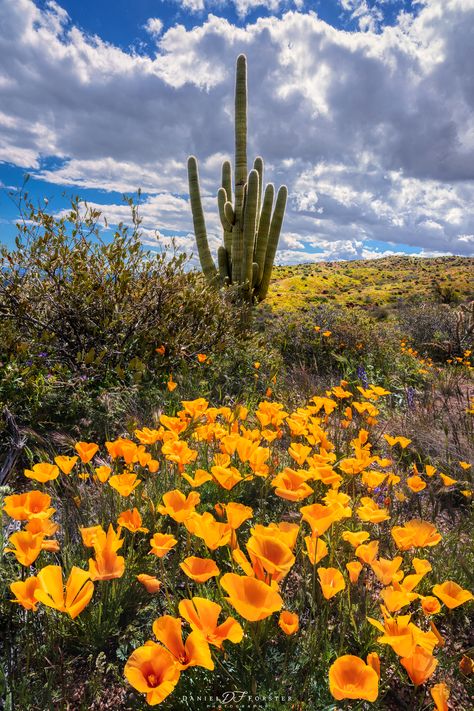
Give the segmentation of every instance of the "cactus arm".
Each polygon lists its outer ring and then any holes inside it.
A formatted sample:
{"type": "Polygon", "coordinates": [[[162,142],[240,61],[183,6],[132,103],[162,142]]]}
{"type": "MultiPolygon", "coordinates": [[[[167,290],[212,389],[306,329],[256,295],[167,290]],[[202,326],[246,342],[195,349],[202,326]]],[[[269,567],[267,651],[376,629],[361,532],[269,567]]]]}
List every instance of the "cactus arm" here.
{"type": "Polygon", "coordinates": [[[237,60],[235,94],[235,212],[237,221],[242,221],[242,213],[241,213],[243,202],[244,188],[247,178],[247,82],[246,59],[245,55],[239,55],[237,60]]]}
{"type": "Polygon", "coordinates": [[[217,272],[215,265],[210,252],[207,235],[199,185],[199,179],[197,161],[194,156],[190,156],[188,160],[188,174],[190,199],[194,228],[199,257],[203,273],[208,282],[212,282],[216,276],[217,272]]]}
{"type": "Polygon", "coordinates": [[[219,214],[223,230],[223,235],[224,245],[230,258],[232,247],[232,232],[233,222],[228,220],[225,211],[225,206],[227,202],[227,194],[225,188],[221,187],[218,191],[217,197],[219,214]]]}
{"type": "Polygon", "coordinates": [[[252,278],[252,267],[254,251],[259,187],[259,176],[257,170],[251,170],[248,178],[245,208],[243,234],[243,260],[241,276],[241,280],[244,284],[248,284],[248,289],[251,290],[252,278]]]}
{"type": "MultiPolygon", "coordinates": [[[[232,218],[226,214],[225,206],[226,202],[231,203],[232,201],[232,167],[229,160],[225,160],[222,164],[222,187],[225,191],[225,198],[222,210],[227,225],[224,225],[224,221],[222,217],[221,208],[219,204],[219,213],[221,213],[221,218],[222,226],[224,229],[224,245],[227,251],[227,255],[229,267],[229,276],[230,278],[231,266],[232,242],[232,226],[234,223],[234,215],[232,210],[232,218]]],[[[219,192],[217,195],[219,201],[219,192]]]]}
{"type": "Polygon", "coordinates": [[[218,249],[217,255],[218,259],[219,275],[222,283],[225,284],[230,281],[228,263],[228,254],[226,249],[222,244],[218,249]]]}
{"type": "Polygon", "coordinates": [[[227,201],[232,202],[232,170],[230,161],[227,160],[222,163],[222,175],[221,186],[225,189],[227,197],[227,201]]]}
{"type": "Polygon", "coordinates": [[[258,228],[255,251],[255,260],[259,266],[258,284],[261,280],[263,275],[270,223],[274,197],[274,187],[271,183],[266,186],[258,228]]]}
{"type": "Polygon", "coordinates": [[[235,222],[235,216],[232,205],[230,202],[226,202],[224,206],[224,210],[225,216],[230,225],[233,226],[235,222]]]}
{"type": "Polygon", "coordinates": [[[258,195],[257,210],[256,231],[258,231],[261,209],[262,189],[263,185],[263,181],[264,163],[262,158],[259,156],[255,158],[253,168],[257,171],[259,179],[259,186],[258,195]]]}
{"type": "Polygon", "coordinates": [[[275,256],[277,248],[283,219],[286,205],[288,191],[286,186],[281,186],[278,192],[272,217],[270,226],[263,274],[258,293],[258,298],[261,302],[267,295],[275,256]]]}
{"type": "Polygon", "coordinates": [[[219,214],[222,226],[225,231],[232,231],[232,223],[229,223],[225,214],[224,207],[227,201],[226,192],[224,188],[219,188],[217,195],[218,206],[219,214]]]}

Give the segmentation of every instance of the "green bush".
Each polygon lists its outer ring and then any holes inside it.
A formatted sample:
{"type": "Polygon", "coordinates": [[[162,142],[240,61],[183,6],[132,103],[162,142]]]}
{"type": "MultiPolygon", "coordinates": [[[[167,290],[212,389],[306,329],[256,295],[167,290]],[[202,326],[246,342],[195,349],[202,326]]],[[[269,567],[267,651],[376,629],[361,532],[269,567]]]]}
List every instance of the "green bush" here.
{"type": "Polygon", "coordinates": [[[26,194],[21,205],[22,216],[14,249],[0,249],[0,267],[3,277],[0,287],[0,408],[6,405],[20,423],[40,433],[56,429],[67,431],[80,430],[91,435],[111,434],[110,427],[119,428],[129,412],[139,412],[148,403],[152,391],[156,408],[168,393],[166,385],[170,373],[181,372],[188,383],[204,376],[196,357],[198,353],[216,353],[216,363],[222,354],[240,363],[243,357],[245,337],[238,309],[224,294],[209,288],[199,274],[187,268],[187,257],[157,245],[158,251],[148,250],[140,240],[140,219],[137,206],[130,202],[132,228],[120,224],[110,239],[104,239],[99,225],[100,213],[76,200],[67,214],[57,217],[33,205],[26,194]],[[159,346],[165,346],[164,354],[156,351],[159,346]]]}

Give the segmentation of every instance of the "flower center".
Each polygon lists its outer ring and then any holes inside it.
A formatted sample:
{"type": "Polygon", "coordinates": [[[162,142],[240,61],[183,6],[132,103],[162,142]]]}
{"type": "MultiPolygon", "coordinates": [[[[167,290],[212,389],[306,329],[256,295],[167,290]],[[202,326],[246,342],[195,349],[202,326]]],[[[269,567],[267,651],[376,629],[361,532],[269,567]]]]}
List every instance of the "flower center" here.
{"type": "Polygon", "coordinates": [[[159,684],[160,682],[158,677],[153,673],[151,673],[147,675],[147,682],[148,686],[152,688],[156,688],[159,684]]]}

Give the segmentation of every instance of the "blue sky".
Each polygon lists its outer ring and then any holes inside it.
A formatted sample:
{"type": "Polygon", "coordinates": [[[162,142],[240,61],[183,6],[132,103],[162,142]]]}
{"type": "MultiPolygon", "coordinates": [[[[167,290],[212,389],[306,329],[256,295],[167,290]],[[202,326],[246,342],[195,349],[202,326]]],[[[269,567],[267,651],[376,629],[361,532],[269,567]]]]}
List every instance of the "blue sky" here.
{"type": "Polygon", "coordinates": [[[0,240],[11,244],[17,210],[11,196],[29,173],[28,192],[36,201],[48,200],[49,208],[59,213],[74,195],[100,207],[112,225],[129,217],[121,198],[141,188],[144,241],[154,246],[157,235],[176,235],[179,245],[190,253],[194,247],[187,189],[185,160],[191,152],[199,157],[210,242],[215,250],[220,239],[215,198],[222,159],[232,156],[232,98],[235,57],[241,52],[247,53],[249,66],[249,154],[264,156],[267,180],[288,185],[290,197],[278,257],[279,263],[296,263],[310,260],[368,258],[394,253],[474,255],[474,86],[472,82],[474,0],[319,0],[164,0],[64,1],[0,0],[0,240]]]}

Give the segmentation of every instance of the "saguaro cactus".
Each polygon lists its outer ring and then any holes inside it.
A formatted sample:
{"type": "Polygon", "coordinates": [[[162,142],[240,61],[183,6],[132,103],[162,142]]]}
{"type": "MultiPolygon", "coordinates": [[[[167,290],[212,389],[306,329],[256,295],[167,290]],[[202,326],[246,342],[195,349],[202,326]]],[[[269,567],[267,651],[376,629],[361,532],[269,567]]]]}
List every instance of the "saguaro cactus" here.
{"type": "Polygon", "coordinates": [[[210,253],[200,191],[197,160],[193,155],[188,160],[189,190],[197,248],[203,272],[208,282],[239,286],[242,296],[250,302],[263,300],[267,295],[287,200],[287,186],[280,186],[274,206],[274,185],[269,183],[262,191],[264,167],[263,159],[257,156],[249,173],[247,163],[247,71],[245,54],[237,58],[235,93],[235,143],[234,198],[232,202],[232,169],[229,161],[223,162],[221,186],[217,194],[218,209],[223,231],[223,244],[217,249],[218,270],[210,253]]]}

